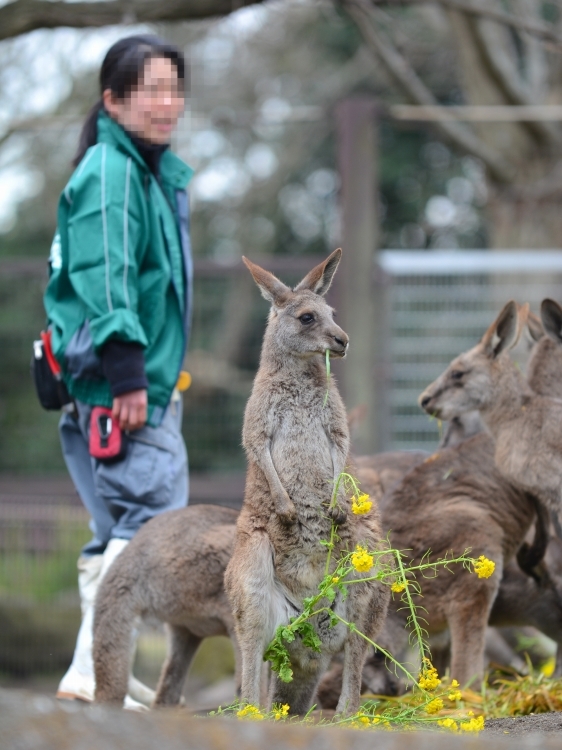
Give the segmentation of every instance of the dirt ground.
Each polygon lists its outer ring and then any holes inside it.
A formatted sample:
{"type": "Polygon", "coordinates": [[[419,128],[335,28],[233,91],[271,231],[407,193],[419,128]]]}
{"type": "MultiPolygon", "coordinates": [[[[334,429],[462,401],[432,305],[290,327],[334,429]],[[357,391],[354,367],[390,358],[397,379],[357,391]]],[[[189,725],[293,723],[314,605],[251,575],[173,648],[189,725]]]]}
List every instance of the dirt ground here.
{"type": "MultiPolygon", "coordinates": [[[[492,735],[499,737],[519,736],[527,734],[543,734],[548,735],[559,734],[562,740],[562,712],[547,713],[497,719],[486,719],[485,730],[481,733],[481,737],[492,735]]],[[[220,704],[225,705],[229,703],[234,691],[233,680],[222,680],[211,687],[187,695],[186,708],[185,713],[194,716],[206,716],[210,706],[214,708],[220,704]]],[[[59,680],[47,680],[34,682],[24,681],[19,685],[15,680],[8,685],[1,685],[5,688],[8,687],[12,690],[5,690],[3,694],[22,695],[37,695],[53,697],[59,680]]],[[[334,711],[314,712],[313,717],[318,721],[332,718],[334,711]]]]}
{"type": "Polygon", "coordinates": [[[502,736],[507,735],[519,736],[524,734],[535,733],[559,733],[562,737],[562,712],[554,712],[550,713],[495,719],[490,719],[486,721],[485,729],[483,734],[502,736]]]}

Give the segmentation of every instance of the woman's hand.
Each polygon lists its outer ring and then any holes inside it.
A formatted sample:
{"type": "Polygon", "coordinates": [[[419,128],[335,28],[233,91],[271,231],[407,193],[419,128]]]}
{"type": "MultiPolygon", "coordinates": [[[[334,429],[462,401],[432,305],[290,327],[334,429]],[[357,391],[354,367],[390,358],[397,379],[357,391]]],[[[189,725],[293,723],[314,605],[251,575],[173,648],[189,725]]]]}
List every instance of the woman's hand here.
{"type": "Polygon", "coordinates": [[[113,419],[118,423],[121,430],[135,430],[140,428],[146,423],[147,415],[147,390],[141,389],[122,394],[113,400],[112,413],[113,419]]]}

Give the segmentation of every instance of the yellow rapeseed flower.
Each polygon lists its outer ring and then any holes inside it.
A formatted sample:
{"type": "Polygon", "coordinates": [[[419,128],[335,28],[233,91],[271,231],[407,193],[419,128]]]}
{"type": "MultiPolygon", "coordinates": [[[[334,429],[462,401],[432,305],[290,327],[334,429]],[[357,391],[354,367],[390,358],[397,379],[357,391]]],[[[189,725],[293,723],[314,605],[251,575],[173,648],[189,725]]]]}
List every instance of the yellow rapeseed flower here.
{"type": "Polygon", "coordinates": [[[282,718],[286,717],[290,708],[291,707],[287,704],[283,704],[283,705],[276,709],[274,715],[275,720],[279,720],[282,718]]]}
{"type": "Polygon", "coordinates": [[[419,675],[418,680],[419,687],[427,691],[435,690],[441,682],[441,680],[438,676],[437,670],[433,666],[428,658],[424,658],[424,664],[422,671],[419,675]]]}
{"type": "Polygon", "coordinates": [[[404,583],[396,581],[391,586],[391,591],[395,593],[400,593],[405,590],[406,587],[404,583]]]}
{"type": "Polygon", "coordinates": [[[456,679],[452,679],[450,687],[453,688],[457,688],[461,685],[459,683],[456,679]]]}
{"type": "Polygon", "coordinates": [[[458,731],[458,725],[453,719],[449,718],[445,718],[437,721],[438,726],[448,729],[452,731],[458,731]]]}
{"type": "Polygon", "coordinates": [[[351,557],[351,563],[357,572],[367,572],[373,567],[373,556],[369,554],[366,548],[360,545],[357,545],[355,550],[351,557]]]}
{"type": "Polygon", "coordinates": [[[428,714],[432,714],[437,713],[443,709],[444,705],[442,699],[436,698],[425,706],[425,710],[428,714]]]}
{"type": "Polygon", "coordinates": [[[477,560],[473,562],[474,571],[479,578],[489,578],[493,573],[495,569],[495,563],[487,558],[482,554],[477,560]]]}
{"type": "Polygon", "coordinates": [[[484,729],[485,721],[483,715],[475,718],[471,718],[468,722],[464,722],[460,723],[460,730],[468,732],[479,732],[484,729]]]}
{"type": "Polygon", "coordinates": [[[363,493],[357,497],[353,496],[351,499],[352,501],[352,512],[357,515],[365,514],[369,512],[372,507],[373,503],[369,500],[369,495],[363,493]]]}
{"type": "Polygon", "coordinates": [[[265,718],[258,707],[251,704],[247,704],[246,706],[237,711],[237,716],[241,718],[245,718],[253,720],[261,720],[265,718]]]}
{"type": "Polygon", "coordinates": [[[450,693],[448,695],[449,700],[454,701],[456,701],[461,700],[462,696],[461,692],[457,690],[450,693]]]}
{"type": "Polygon", "coordinates": [[[540,666],[540,672],[547,677],[552,677],[556,666],[556,661],[555,657],[551,657],[545,662],[540,666]]]}

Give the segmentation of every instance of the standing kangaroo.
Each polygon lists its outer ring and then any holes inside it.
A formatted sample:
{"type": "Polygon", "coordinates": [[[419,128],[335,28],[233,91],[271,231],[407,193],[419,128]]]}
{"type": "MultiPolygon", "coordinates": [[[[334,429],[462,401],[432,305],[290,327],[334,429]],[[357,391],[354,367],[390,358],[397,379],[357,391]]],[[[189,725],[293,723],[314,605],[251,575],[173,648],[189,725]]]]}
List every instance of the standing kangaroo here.
{"type": "MultiPolygon", "coordinates": [[[[349,463],[349,435],[345,409],[333,378],[327,379],[323,361],[326,351],[332,357],[345,357],[349,337],[333,320],[333,311],[324,300],[341,257],[341,250],[337,250],[315,268],[292,290],[264,269],[244,259],[263,296],[272,304],[262,348],[260,364],[245,412],[243,437],[248,463],[244,502],[237,524],[237,533],[233,555],[225,573],[225,586],[232,605],[242,662],[242,701],[259,704],[261,665],[264,651],[279,625],[285,625],[301,611],[304,599],[317,593],[325,572],[327,552],[321,541],[329,539],[332,519],[338,523],[338,537],[333,553],[333,566],[343,551],[351,551],[358,542],[373,550],[382,538],[376,508],[365,516],[352,515],[342,487],[337,498],[338,508],[329,509],[335,481],[349,463]]],[[[289,704],[291,714],[303,714],[309,709],[318,681],[333,655],[344,648],[343,685],[337,712],[354,712],[359,706],[362,666],[366,648],[364,640],[341,623],[331,628],[328,616],[320,616],[313,623],[322,643],[321,654],[312,651],[298,638],[288,647],[294,675],[291,683],[284,683],[274,674],[269,702],[289,704]]],[[[335,612],[373,639],[383,623],[389,597],[388,588],[375,581],[353,585],[345,602],[339,594],[332,605],[335,612]]]]}
{"type": "Polygon", "coordinates": [[[476,409],[495,440],[494,458],[499,471],[512,483],[536,496],[551,511],[557,534],[562,537],[560,518],[562,506],[562,401],[534,393],[508,355],[508,350],[516,344],[527,315],[528,307],[519,308],[515,302],[509,301],[474,348],[456,358],[441,376],[422,393],[419,400],[422,408],[441,419],[449,419],[455,415],[476,409]]]}

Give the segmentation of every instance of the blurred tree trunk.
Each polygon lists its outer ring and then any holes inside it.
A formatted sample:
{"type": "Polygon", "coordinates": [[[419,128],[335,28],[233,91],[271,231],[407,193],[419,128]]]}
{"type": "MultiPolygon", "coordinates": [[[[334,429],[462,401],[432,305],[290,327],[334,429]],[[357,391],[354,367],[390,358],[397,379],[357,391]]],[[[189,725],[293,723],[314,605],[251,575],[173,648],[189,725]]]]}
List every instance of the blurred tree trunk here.
{"type": "MultiPolygon", "coordinates": [[[[477,123],[475,129],[481,141],[515,163],[514,179],[506,185],[490,179],[490,196],[487,207],[492,248],[558,247],[562,239],[562,180],[557,190],[557,172],[552,170],[561,156],[561,138],[558,124],[541,122],[521,123],[477,123]]],[[[560,102],[558,90],[553,85],[547,52],[539,41],[494,22],[475,18],[456,11],[448,11],[458,51],[463,89],[467,103],[485,105],[511,104],[519,105],[560,102]]],[[[539,19],[540,3],[533,0],[520,0],[511,4],[524,18],[539,19]]]]}

